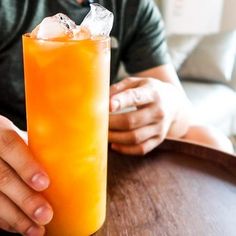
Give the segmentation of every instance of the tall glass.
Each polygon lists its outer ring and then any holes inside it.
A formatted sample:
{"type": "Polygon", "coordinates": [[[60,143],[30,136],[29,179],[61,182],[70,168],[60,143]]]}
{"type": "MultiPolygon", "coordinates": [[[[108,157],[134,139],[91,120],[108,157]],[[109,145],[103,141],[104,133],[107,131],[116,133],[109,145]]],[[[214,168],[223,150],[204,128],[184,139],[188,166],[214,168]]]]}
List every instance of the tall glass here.
{"type": "Polygon", "coordinates": [[[54,210],[54,217],[52,221],[46,228],[48,236],[81,236],[92,234],[100,228],[105,219],[106,197],[107,155],[108,125],[109,84],[110,68],[110,38],[105,38],[76,41],[50,41],[33,39],[24,34],[23,39],[23,48],[25,81],[27,120],[29,146],[35,157],[45,168],[51,179],[51,185],[44,193],[54,210]]]}

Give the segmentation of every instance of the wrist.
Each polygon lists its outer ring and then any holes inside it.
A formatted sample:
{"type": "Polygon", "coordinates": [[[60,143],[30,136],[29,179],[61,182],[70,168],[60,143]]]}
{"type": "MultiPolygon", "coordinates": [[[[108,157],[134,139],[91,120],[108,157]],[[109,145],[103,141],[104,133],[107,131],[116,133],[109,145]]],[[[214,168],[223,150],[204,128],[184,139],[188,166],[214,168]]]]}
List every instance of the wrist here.
{"type": "Polygon", "coordinates": [[[175,138],[180,138],[184,136],[188,131],[189,128],[191,124],[193,109],[192,105],[185,93],[178,88],[177,89],[173,84],[173,87],[175,87],[175,94],[173,93],[175,97],[172,98],[174,102],[175,106],[175,111],[173,119],[169,129],[168,136],[168,137],[175,138]]]}

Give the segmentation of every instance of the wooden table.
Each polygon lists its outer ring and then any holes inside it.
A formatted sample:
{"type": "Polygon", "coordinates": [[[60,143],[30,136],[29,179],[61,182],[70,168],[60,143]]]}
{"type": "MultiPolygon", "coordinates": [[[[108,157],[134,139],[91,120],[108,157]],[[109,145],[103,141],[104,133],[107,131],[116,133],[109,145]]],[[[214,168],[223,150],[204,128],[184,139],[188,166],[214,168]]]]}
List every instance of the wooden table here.
{"type": "Polygon", "coordinates": [[[236,157],[234,156],[196,145],[173,141],[166,141],[161,147],[155,150],[146,157],[135,157],[125,156],[109,151],[109,158],[108,185],[108,201],[107,218],[106,222],[101,230],[93,236],[187,236],[236,236],[236,157]]]}
{"type": "Polygon", "coordinates": [[[111,152],[109,154],[108,197],[108,205],[107,220],[103,228],[95,235],[100,236],[175,236],[236,236],[236,157],[220,152],[199,146],[180,142],[171,141],[167,141],[161,148],[154,151],[146,157],[132,157],[124,156],[111,152]]]}

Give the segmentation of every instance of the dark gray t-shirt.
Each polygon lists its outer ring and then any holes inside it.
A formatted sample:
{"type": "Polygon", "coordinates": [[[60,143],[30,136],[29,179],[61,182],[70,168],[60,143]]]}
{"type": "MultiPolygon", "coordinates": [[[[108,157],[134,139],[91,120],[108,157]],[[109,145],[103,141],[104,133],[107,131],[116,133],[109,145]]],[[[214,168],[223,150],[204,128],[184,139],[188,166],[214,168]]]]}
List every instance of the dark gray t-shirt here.
{"type": "MultiPolygon", "coordinates": [[[[78,24],[80,23],[89,10],[89,5],[80,5],[74,0],[0,0],[0,97],[0,114],[9,118],[17,125],[21,128],[25,129],[25,111],[24,90],[21,37],[24,33],[29,32],[45,17],[61,12],[66,14],[78,24]]],[[[163,23],[159,12],[153,0],[99,0],[94,2],[99,3],[114,13],[115,18],[114,25],[111,35],[117,39],[118,47],[112,49],[111,76],[111,83],[115,83],[118,68],[122,60],[128,72],[133,73],[139,72],[159,65],[165,64],[169,62],[163,29],[163,23]]]]}

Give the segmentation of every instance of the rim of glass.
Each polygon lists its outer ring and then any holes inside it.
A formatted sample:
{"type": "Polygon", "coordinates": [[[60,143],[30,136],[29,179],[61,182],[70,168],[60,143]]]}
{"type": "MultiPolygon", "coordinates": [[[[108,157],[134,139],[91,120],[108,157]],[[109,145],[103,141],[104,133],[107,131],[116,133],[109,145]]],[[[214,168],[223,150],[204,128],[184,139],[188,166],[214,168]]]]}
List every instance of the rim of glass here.
{"type": "Polygon", "coordinates": [[[24,38],[26,38],[34,41],[49,42],[56,43],[54,42],[59,43],[75,43],[87,41],[93,42],[94,40],[94,42],[98,41],[99,42],[104,42],[112,40],[110,36],[100,36],[96,38],[95,37],[93,38],[78,40],[71,40],[55,39],[50,39],[34,38],[30,37],[30,33],[26,33],[21,36],[24,38]]]}

